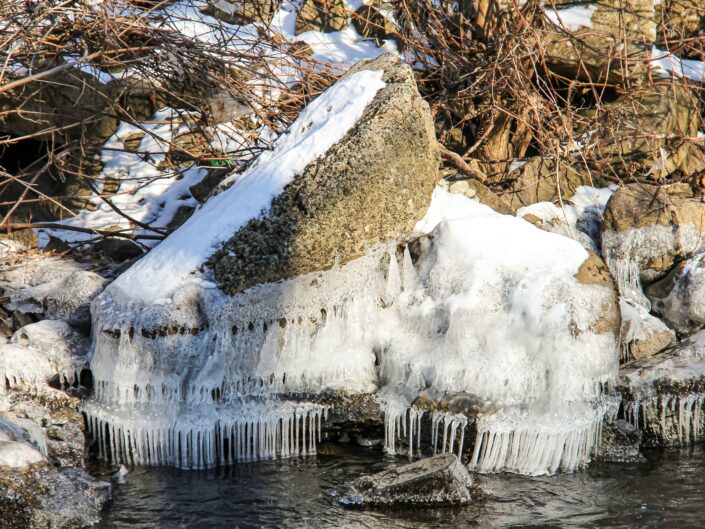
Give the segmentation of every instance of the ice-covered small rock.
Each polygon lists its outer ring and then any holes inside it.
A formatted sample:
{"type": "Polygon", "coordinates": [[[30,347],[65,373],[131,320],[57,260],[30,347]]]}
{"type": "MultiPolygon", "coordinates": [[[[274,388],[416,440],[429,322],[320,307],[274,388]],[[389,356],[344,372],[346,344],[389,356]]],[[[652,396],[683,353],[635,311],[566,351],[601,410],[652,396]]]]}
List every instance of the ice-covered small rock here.
{"type": "Polygon", "coordinates": [[[61,383],[70,383],[77,379],[82,369],[87,366],[89,344],[88,339],[65,322],[56,320],[45,320],[23,327],[12,336],[8,344],[0,344],[0,374],[10,386],[21,385],[36,387],[43,386],[51,377],[58,376],[61,383]]]}
{"type": "Polygon", "coordinates": [[[623,404],[625,418],[644,433],[644,444],[652,446],[670,446],[685,445],[701,441],[705,438],[705,416],[703,412],[703,402],[705,402],[705,331],[700,331],[667,350],[654,356],[633,363],[623,368],[620,374],[620,391],[624,397],[623,404]]]}
{"type": "Polygon", "coordinates": [[[472,480],[468,472],[455,455],[449,454],[439,454],[439,455],[388,470],[374,475],[361,477],[351,483],[340,487],[332,494],[341,505],[352,507],[369,505],[373,506],[406,505],[463,505],[471,502],[472,498],[471,492],[472,480]]]}
{"type": "Polygon", "coordinates": [[[705,265],[703,261],[705,253],[700,253],[692,258],[677,265],[668,276],[658,283],[647,288],[647,295],[651,300],[654,312],[658,313],[670,326],[682,333],[692,332],[705,326],[705,265]]]}
{"type": "Polygon", "coordinates": [[[38,464],[46,462],[46,458],[36,449],[25,443],[17,441],[6,441],[0,440],[0,469],[5,468],[20,470],[24,470],[38,464]]]}
{"type": "Polygon", "coordinates": [[[674,331],[667,326],[664,322],[649,313],[643,306],[634,303],[624,298],[620,298],[620,308],[622,319],[622,323],[620,336],[623,360],[637,360],[651,356],[663,350],[674,342],[676,338],[674,331]]]}
{"type": "Polygon", "coordinates": [[[72,261],[57,258],[35,257],[24,266],[0,274],[0,284],[9,300],[6,304],[7,309],[23,312],[42,314],[48,318],[65,320],[72,325],[85,326],[90,325],[90,301],[102,291],[107,281],[99,275],[83,269],[81,265],[72,261]]]}

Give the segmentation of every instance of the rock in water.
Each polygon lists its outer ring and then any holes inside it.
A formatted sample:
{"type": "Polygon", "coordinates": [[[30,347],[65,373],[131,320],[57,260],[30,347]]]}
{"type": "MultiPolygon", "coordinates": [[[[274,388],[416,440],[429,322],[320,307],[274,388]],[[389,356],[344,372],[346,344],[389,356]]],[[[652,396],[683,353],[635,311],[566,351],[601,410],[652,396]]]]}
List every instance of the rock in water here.
{"type": "Polygon", "coordinates": [[[645,461],[644,457],[640,452],[641,433],[635,426],[623,420],[615,420],[613,421],[607,421],[603,424],[600,443],[595,455],[595,460],[600,462],[609,463],[640,463],[645,461]]]}
{"type": "Polygon", "coordinates": [[[471,492],[472,480],[468,472],[455,455],[449,454],[440,454],[433,457],[421,460],[370,476],[364,476],[347,485],[340,486],[334,494],[340,504],[347,506],[427,505],[462,505],[471,502],[471,492]]]}

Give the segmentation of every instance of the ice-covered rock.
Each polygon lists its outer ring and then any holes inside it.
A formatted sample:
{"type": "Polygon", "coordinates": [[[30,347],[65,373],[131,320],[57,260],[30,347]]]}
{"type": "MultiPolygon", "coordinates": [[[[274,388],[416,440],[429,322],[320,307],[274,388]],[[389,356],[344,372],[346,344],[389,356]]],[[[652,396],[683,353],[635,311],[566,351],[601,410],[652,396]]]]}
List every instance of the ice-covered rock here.
{"type": "Polygon", "coordinates": [[[622,360],[637,360],[651,356],[665,349],[675,341],[676,337],[674,331],[667,326],[664,322],[649,313],[643,306],[634,303],[624,298],[620,298],[620,305],[622,324],[620,336],[622,347],[622,360]]]}
{"type": "Polygon", "coordinates": [[[472,498],[471,493],[472,479],[465,468],[454,454],[440,454],[439,455],[397,467],[374,475],[361,477],[349,484],[341,486],[334,492],[334,496],[340,504],[348,507],[365,506],[416,505],[460,505],[469,503],[472,498]]]}
{"type": "MultiPolygon", "coordinates": [[[[231,187],[208,200],[186,223],[116,280],[93,303],[95,351],[91,364],[96,394],[84,407],[102,456],[139,463],[201,468],[243,459],[282,457],[314,452],[330,407],[313,397],[329,392],[378,396],[383,404],[388,450],[394,452],[401,435],[418,447],[417,429],[422,423],[411,402],[430,388],[439,396],[471,392],[494,411],[479,418],[470,462],[476,470],[544,474],[579,468],[588,463],[602,419],[615,405],[609,393],[618,369],[619,308],[610,275],[600,260],[571,239],[537,229],[521,219],[501,215],[463,196],[436,189],[428,212],[437,161],[429,114],[411,81],[410,71],[388,56],[355,68],[305,109],[287,133],[243,174],[230,178],[231,187]],[[215,251],[215,274],[203,265],[215,251]]],[[[432,422],[439,452],[465,453],[473,439],[464,433],[472,419],[441,410],[432,422]]]]}
{"type": "Polygon", "coordinates": [[[658,314],[673,328],[682,333],[692,332],[705,326],[705,268],[703,264],[704,253],[699,253],[690,259],[679,263],[665,278],[646,288],[646,293],[652,303],[653,310],[658,314]]]}
{"type": "Polygon", "coordinates": [[[605,422],[602,426],[600,443],[595,455],[595,460],[604,463],[640,463],[646,461],[640,451],[641,433],[633,424],[623,420],[611,420],[605,422]]]}
{"type": "Polygon", "coordinates": [[[642,292],[641,283],[649,283],[665,276],[677,261],[685,258],[702,248],[705,229],[705,205],[687,184],[679,183],[661,186],[642,184],[626,184],[613,194],[607,205],[602,226],[602,244],[603,254],[618,284],[621,296],[649,308],[651,304],[642,292]]]}
{"type": "Polygon", "coordinates": [[[705,331],[699,331],[672,348],[652,357],[635,362],[624,368],[620,373],[620,391],[624,398],[623,405],[625,418],[642,431],[644,444],[654,446],[671,446],[684,445],[703,440],[705,429],[702,405],[705,400],[705,331]]]}
{"type": "Polygon", "coordinates": [[[28,444],[16,441],[6,441],[0,440],[0,468],[7,472],[7,469],[21,470],[25,470],[41,463],[46,463],[46,459],[39,451],[28,444]]]}
{"type": "Polygon", "coordinates": [[[0,286],[9,300],[5,305],[8,309],[28,313],[41,314],[48,318],[64,320],[73,325],[86,326],[90,324],[90,302],[105,286],[106,280],[95,273],[85,270],[83,266],[73,261],[58,258],[42,256],[35,256],[22,263],[0,274],[0,286]]]}
{"type": "Polygon", "coordinates": [[[572,196],[564,197],[564,202],[557,204],[550,202],[539,202],[520,208],[517,212],[517,216],[526,220],[545,230],[575,239],[587,249],[599,254],[601,250],[601,230],[604,211],[608,201],[616,188],[596,188],[588,186],[578,186],[572,196]]]}
{"type": "Polygon", "coordinates": [[[53,377],[58,376],[61,384],[69,384],[78,379],[82,370],[87,366],[89,346],[87,338],[63,321],[55,320],[44,320],[23,327],[14,334],[7,344],[0,344],[0,373],[6,385],[13,386],[22,385],[36,388],[45,385],[53,377]]]}

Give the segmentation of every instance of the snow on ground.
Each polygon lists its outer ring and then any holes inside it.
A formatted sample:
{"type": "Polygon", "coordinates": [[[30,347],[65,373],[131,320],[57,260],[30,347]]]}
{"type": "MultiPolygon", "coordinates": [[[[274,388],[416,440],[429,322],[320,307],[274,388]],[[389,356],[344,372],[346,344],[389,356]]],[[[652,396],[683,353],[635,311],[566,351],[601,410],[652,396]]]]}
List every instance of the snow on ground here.
{"type": "Polygon", "coordinates": [[[600,254],[600,246],[602,217],[608,201],[618,186],[613,186],[606,188],[596,188],[589,186],[579,186],[575,194],[563,203],[558,205],[551,202],[541,202],[521,208],[517,211],[517,216],[523,218],[530,215],[539,219],[542,227],[552,232],[575,239],[585,247],[600,254]]]}
{"type": "Polygon", "coordinates": [[[346,134],[349,129],[360,119],[367,105],[384,85],[381,71],[364,70],[335,84],[305,108],[287,132],[277,140],[272,150],[264,152],[256,161],[230,188],[211,199],[171,235],[114,282],[109,289],[121,290],[146,303],[165,303],[181,282],[210,256],[219,244],[231,237],[244,224],[267,210],[273,198],[281,192],[287,184],[311,162],[323,154],[346,134]]]}
{"type": "MultiPolygon", "coordinates": [[[[108,199],[132,219],[158,229],[167,226],[181,206],[197,206],[188,189],[206,175],[206,170],[194,164],[177,169],[164,167],[171,140],[191,130],[183,122],[184,112],[164,107],[148,121],[138,126],[122,123],[116,133],[104,145],[101,154],[104,168],[97,182],[98,192],[102,190],[105,179],[120,181],[120,190],[108,199]],[[140,132],[146,133],[136,151],[127,153],[123,145],[124,140],[140,132]]],[[[258,32],[265,26],[261,23],[242,25],[228,24],[202,13],[209,3],[199,0],[183,0],[165,6],[151,22],[156,27],[179,32],[208,46],[212,53],[225,55],[239,51],[253,56],[266,58],[268,71],[261,76],[275,75],[281,83],[296,82],[299,76],[294,59],[273,46],[262,42],[258,32]]],[[[343,71],[359,60],[376,57],[383,53],[396,51],[396,45],[388,40],[379,48],[372,40],[362,38],[352,26],[340,31],[329,33],[310,31],[297,36],[294,29],[299,1],[282,3],[266,30],[286,42],[304,41],[312,47],[312,64],[321,63],[337,71],[343,71]]],[[[98,230],[129,229],[135,233],[154,235],[158,234],[136,226],[95,194],[90,198],[95,210],[82,209],[76,217],[59,222],[68,226],[98,230]]],[[[238,162],[246,161],[249,157],[240,153],[255,146],[252,139],[244,136],[234,122],[221,124],[205,132],[212,138],[211,147],[227,157],[228,153],[237,152],[238,162]]],[[[47,245],[50,235],[73,244],[92,239],[94,234],[67,230],[39,229],[40,245],[47,245]]],[[[106,72],[91,65],[82,64],[80,69],[95,76],[102,84],[147,73],[136,68],[117,73],[106,72]]],[[[277,86],[270,86],[259,95],[265,98],[278,98],[277,86]]],[[[359,0],[347,1],[347,8],[352,12],[363,3],[359,0]]],[[[265,128],[259,131],[262,137],[276,137],[276,133],[265,128]]],[[[119,5],[123,12],[140,12],[129,6],[119,5]]],[[[256,77],[250,81],[256,87],[263,78],[256,77]]],[[[155,240],[143,240],[143,244],[154,245],[155,240]]]]}
{"type": "Polygon", "coordinates": [[[582,28],[592,28],[592,17],[597,8],[597,3],[585,5],[576,5],[562,9],[553,9],[549,7],[544,7],[544,11],[549,19],[557,26],[569,31],[576,31],[582,28]]]}
{"type": "Polygon", "coordinates": [[[701,83],[705,82],[705,63],[702,61],[682,59],[666,51],[661,50],[654,45],[652,52],[652,66],[663,75],[668,76],[671,74],[680,78],[686,78],[701,83]]]}

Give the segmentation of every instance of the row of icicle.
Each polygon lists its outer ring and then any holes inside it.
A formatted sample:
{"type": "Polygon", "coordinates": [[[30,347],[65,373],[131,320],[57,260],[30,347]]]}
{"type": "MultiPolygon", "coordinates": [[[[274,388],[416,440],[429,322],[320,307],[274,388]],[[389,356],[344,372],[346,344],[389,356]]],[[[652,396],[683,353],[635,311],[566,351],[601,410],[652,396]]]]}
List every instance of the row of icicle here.
{"type": "Polygon", "coordinates": [[[116,427],[107,421],[88,415],[89,434],[97,442],[100,457],[115,463],[125,463],[139,465],[169,465],[187,469],[201,469],[224,465],[237,461],[250,461],[316,454],[316,445],[321,439],[321,423],[326,417],[328,407],[309,403],[290,412],[264,413],[260,416],[218,420],[216,424],[200,427],[175,424],[162,427],[136,426],[132,428],[116,427]]]}

